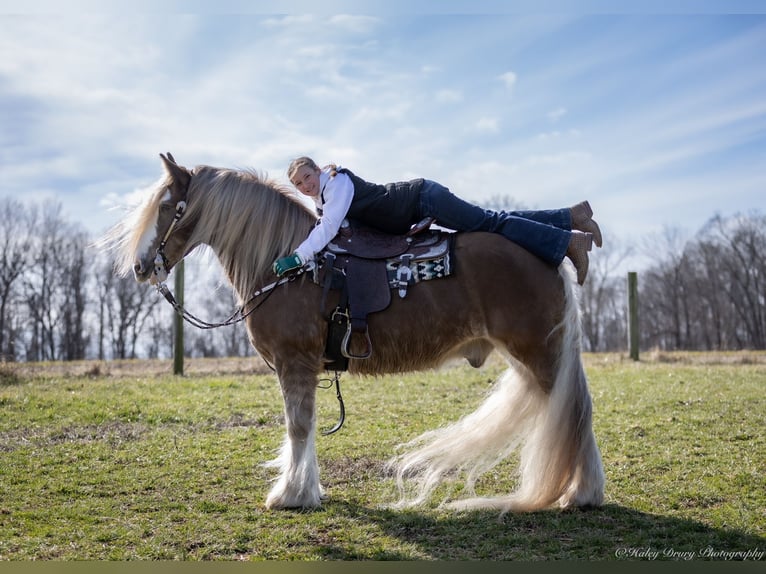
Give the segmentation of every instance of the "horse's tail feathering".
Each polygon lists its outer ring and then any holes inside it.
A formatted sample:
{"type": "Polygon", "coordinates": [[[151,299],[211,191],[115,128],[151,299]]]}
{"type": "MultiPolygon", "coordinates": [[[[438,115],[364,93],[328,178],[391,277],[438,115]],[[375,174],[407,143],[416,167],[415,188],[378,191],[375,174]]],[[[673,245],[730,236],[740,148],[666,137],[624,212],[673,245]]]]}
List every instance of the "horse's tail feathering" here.
{"type": "Polygon", "coordinates": [[[561,266],[566,292],[566,307],[562,324],[561,350],[554,384],[550,393],[545,393],[527,370],[512,365],[501,377],[490,394],[476,410],[450,426],[428,432],[405,446],[415,449],[391,461],[402,496],[398,507],[418,505],[426,501],[444,479],[457,473],[465,474],[466,492],[471,494],[477,478],[517,450],[520,458],[517,489],[505,497],[459,499],[449,506],[460,509],[497,509],[503,511],[530,511],[545,508],[557,502],[561,506],[599,506],[603,501],[604,474],[601,459],[592,429],[592,412],[591,399],[580,355],[581,328],[579,306],[570,268],[561,266]],[[414,484],[415,493],[407,492],[407,484],[414,484]]]}

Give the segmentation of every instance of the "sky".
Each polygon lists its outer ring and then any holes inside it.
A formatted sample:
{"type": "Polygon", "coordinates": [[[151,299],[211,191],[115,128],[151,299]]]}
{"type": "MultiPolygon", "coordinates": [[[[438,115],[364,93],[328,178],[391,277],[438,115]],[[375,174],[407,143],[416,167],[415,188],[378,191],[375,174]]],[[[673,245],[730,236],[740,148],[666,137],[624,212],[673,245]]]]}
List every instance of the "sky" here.
{"type": "Polygon", "coordinates": [[[68,3],[66,12],[57,4],[28,0],[21,8],[0,2],[0,197],[60,202],[66,217],[97,236],[122,215],[114,206],[126,203],[162,176],[159,153],[170,151],[180,164],[257,169],[285,183],[288,161],[302,155],[348,167],[363,178],[380,183],[422,177],[437,180],[465,199],[482,203],[501,196],[528,208],[564,207],[588,199],[607,241],[626,245],[673,227],[692,237],[711,217],[763,210],[766,185],[766,2],[703,3],[647,2],[640,11],[615,9],[616,3],[537,3],[535,8],[497,2],[276,3],[213,2],[123,3],[68,3]]]}

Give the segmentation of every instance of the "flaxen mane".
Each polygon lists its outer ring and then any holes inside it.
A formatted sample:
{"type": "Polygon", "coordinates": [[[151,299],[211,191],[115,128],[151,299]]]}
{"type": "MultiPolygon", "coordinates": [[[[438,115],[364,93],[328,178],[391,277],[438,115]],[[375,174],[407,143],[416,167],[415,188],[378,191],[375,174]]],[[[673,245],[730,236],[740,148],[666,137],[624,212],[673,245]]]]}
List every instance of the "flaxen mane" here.
{"type": "Polygon", "coordinates": [[[147,231],[156,225],[158,210],[169,178],[165,177],[161,179],[145,192],[141,201],[127,211],[125,217],[114,226],[101,238],[97,242],[97,246],[113,254],[115,272],[122,277],[132,274],[135,255],[141,248],[141,239],[146,235],[147,231]]]}
{"type": "MultiPolygon", "coordinates": [[[[188,242],[188,252],[201,245],[216,245],[215,251],[226,274],[238,294],[243,297],[263,283],[271,272],[271,264],[275,259],[292,251],[306,236],[317,217],[295,195],[293,191],[254,171],[244,171],[198,166],[193,171],[194,176],[189,186],[187,211],[179,224],[178,230],[182,232],[186,226],[192,225],[193,230],[188,242]]],[[[115,269],[122,275],[130,274],[143,237],[156,225],[158,209],[166,194],[169,181],[166,177],[158,182],[144,201],[107,234],[102,244],[115,250],[115,269]]]]}
{"type": "Polygon", "coordinates": [[[317,217],[296,198],[290,190],[252,171],[239,171],[202,166],[196,168],[188,192],[188,212],[180,222],[179,231],[183,231],[185,221],[196,222],[188,244],[192,248],[202,244],[215,245],[216,253],[227,276],[241,298],[265,282],[271,274],[271,265],[276,258],[291,253],[303,240],[317,217]]]}

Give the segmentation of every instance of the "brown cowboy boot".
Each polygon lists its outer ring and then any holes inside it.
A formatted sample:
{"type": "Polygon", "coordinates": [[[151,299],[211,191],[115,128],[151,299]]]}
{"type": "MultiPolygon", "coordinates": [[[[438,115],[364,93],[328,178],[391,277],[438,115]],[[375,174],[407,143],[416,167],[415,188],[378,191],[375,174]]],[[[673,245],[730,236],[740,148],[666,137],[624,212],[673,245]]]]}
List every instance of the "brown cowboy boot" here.
{"type": "Polygon", "coordinates": [[[576,269],[577,273],[577,280],[579,285],[583,285],[588,271],[589,263],[588,252],[592,249],[593,235],[587,232],[583,232],[575,230],[571,232],[571,238],[565,255],[570,258],[576,269]]]}
{"type": "Polygon", "coordinates": [[[602,236],[598,223],[592,219],[593,212],[588,201],[583,201],[571,207],[570,209],[572,224],[572,229],[590,233],[593,235],[593,241],[597,247],[602,247],[602,236]]]}

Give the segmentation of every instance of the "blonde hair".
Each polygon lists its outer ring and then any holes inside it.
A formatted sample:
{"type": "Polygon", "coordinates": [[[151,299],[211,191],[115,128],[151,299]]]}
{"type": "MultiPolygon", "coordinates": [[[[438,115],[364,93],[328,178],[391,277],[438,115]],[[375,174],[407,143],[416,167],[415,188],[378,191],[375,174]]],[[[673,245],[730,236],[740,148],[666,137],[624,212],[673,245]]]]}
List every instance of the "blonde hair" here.
{"type": "MultiPolygon", "coordinates": [[[[306,238],[317,217],[295,195],[287,186],[282,186],[260,174],[249,170],[240,171],[197,165],[187,191],[187,209],[178,224],[178,230],[182,231],[188,226],[193,227],[186,242],[188,251],[202,244],[210,246],[216,254],[228,278],[241,298],[245,298],[259,286],[265,284],[272,275],[271,265],[275,259],[291,252],[306,238]]],[[[115,251],[116,271],[122,275],[131,274],[136,259],[144,255],[141,251],[141,237],[156,225],[159,207],[172,180],[166,178],[157,183],[150,198],[111,230],[101,242],[104,248],[115,251]]]]}
{"type": "MultiPolygon", "coordinates": [[[[302,156],[292,160],[288,167],[287,172],[288,179],[292,182],[293,177],[301,167],[306,166],[317,171],[321,171],[315,161],[309,157],[305,156],[302,156]]],[[[330,174],[333,178],[337,173],[337,164],[329,164],[328,166],[331,170],[330,174]]]]}

